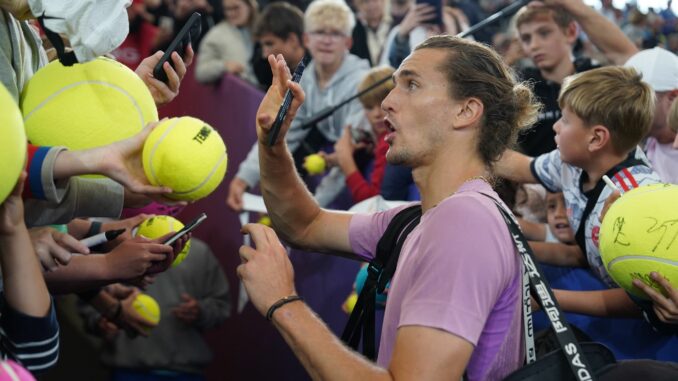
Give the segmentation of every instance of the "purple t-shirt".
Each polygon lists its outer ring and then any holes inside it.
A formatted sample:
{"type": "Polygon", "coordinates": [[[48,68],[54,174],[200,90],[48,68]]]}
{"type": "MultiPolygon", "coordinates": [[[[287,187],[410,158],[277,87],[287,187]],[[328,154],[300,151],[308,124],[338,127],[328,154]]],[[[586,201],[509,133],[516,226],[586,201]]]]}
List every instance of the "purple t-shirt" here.
{"type": "MultiPolygon", "coordinates": [[[[500,380],[523,364],[524,352],[520,290],[522,265],[502,216],[493,201],[477,192],[482,192],[499,199],[488,184],[479,179],[463,184],[458,191],[424,214],[419,225],[410,233],[403,246],[389,290],[377,363],[383,367],[389,367],[398,327],[415,325],[441,329],[464,339],[474,345],[474,350],[466,371],[469,380],[500,380]]],[[[350,242],[354,252],[369,261],[374,257],[377,243],[394,215],[405,207],[399,207],[378,214],[354,214],[350,224],[350,242]]]]}

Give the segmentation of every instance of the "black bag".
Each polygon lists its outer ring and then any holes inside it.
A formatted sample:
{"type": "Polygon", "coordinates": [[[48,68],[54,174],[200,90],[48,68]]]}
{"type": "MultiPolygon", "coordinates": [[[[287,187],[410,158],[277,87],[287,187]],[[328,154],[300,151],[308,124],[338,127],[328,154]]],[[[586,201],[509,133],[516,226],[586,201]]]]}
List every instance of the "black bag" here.
{"type": "Polygon", "coordinates": [[[407,236],[419,223],[422,212],[420,205],[414,205],[400,211],[391,221],[377,245],[377,252],[373,260],[369,263],[365,282],[360,294],[342,334],[342,340],[354,350],[358,350],[361,337],[363,338],[363,355],[372,360],[376,359],[375,340],[375,322],[376,294],[383,291],[393,275],[395,271],[402,246],[407,236]]]}

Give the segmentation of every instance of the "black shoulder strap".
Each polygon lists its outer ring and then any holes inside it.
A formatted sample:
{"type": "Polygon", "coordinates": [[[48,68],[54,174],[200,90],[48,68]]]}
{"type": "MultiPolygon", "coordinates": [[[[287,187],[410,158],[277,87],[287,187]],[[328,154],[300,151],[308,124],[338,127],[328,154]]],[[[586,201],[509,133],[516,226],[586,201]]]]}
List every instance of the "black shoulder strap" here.
{"type": "MultiPolygon", "coordinates": [[[[586,223],[602,192],[606,184],[601,178],[593,189],[587,193],[587,203],[581,219],[580,224],[575,234],[575,240],[578,246],[580,247],[586,258],[586,252],[585,229],[586,223]]],[[[635,158],[635,151],[634,149],[624,161],[615,166],[606,173],[607,176],[611,178],[624,169],[635,166],[642,165],[646,165],[648,164],[639,159],[635,158]]]]}
{"type": "Polygon", "coordinates": [[[342,340],[353,349],[357,350],[362,336],[363,340],[363,354],[370,359],[376,359],[375,332],[375,319],[376,299],[377,289],[381,293],[394,274],[401,249],[407,237],[418,224],[422,213],[421,206],[417,204],[404,209],[394,216],[378,243],[375,257],[368,265],[367,278],[345,328],[342,334],[342,340]]]}
{"type": "Polygon", "coordinates": [[[533,252],[527,240],[512,216],[495,198],[487,194],[478,192],[494,201],[508,227],[515,246],[522,260],[530,282],[531,287],[550,322],[552,328],[567,360],[570,368],[577,381],[595,381],[595,375],[575,336],[573,331],[560,307],[550,286],[538,266],[533,252]]]}
{"type": "Polygon", "coordinates": [[[47,28],[44,23],[44,19],[51,17],[43,15],[38,17],[38,21],[44,32],[46,36],[55,49],[57,53],[60,62],[65,66],[71,66],[76,63],[78,63],[77,57],[73,51],[66,52],[65,45],[61,37],[56,33],[47,28]]]}

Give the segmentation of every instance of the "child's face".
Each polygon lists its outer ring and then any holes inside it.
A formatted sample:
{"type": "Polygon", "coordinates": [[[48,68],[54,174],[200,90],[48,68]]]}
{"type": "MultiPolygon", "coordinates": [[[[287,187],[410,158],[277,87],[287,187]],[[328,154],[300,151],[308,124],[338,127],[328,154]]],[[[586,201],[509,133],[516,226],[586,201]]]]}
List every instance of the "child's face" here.
{"type": "Polygon", "coordinates": [[[574,243],[574,233],[569,223],[567,216],[566,208],[563,193],[559,192],[560,193],[548,193],[546,197],[547,215],[547,220],[550,230],[559,241],[565,243],[574,243]]]}
{"type": "Polygon", "coordinates": [[[386,127],[384,121],[385,113],[379,104],[369,107],[364,107],[365,114],[372,128],[375,135],[378,136],[382,133],[386,131],[386,127]]]}
{"type": "Polygon", "coordinates": [[[561,156],[562,161],[576,166],[583,167],[582,163],[585,163],[589,156],[589,153],[587,148],[589,136],[589,130],[585,125],[584,121],[580,118],[566,106],[562,110],[562,117],[554,124],[553,128],[556,134],[555,139],[556,144],[561,156]]]}
{"type": "Polygon", "coordinates": [[[532,21],[524,22],[518,28],[519,36],[524,53],[530,58],[538,69],[545,71],[550,71],[554,69],[562,62],[567,60],[571,60],[571,56],[572,45],[576,36],[576,27],[563,30],[551,17],[545,16],[532,21]]]}
{"type": "Polygon", "coordinates": [[[347,50],[351,47],[352,41],[351,37],[346,35],[342,30],[332,26],[320,26],[305,34],[305,44],[312,56],[314,61],[317,65],[329,66],[341,63],[347,50]]]}

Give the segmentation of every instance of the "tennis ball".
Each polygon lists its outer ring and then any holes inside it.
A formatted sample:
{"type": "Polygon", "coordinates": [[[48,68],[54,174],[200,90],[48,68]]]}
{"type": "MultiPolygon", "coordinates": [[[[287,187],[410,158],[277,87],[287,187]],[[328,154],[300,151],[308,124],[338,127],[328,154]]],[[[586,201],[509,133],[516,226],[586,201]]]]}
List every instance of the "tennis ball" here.
{"type": "Polygon", "coordinates": [[[357,302],[358,298],[358,296],[356,292],[352,292],[347,298],[342,306],[342,308],[346,313],[351,314],[357,302]]]}
{"type": "MultiPolygon", "coordinates": [[[[185,227],[183,223],[171,216],[163,215],[159,215],[148,219],[141,223],[137,229],[136,234],[151,239],[155,239],[163,236],[171,232],[176,232],[185,227]]],[[[191,243],[189,239],[180,253],[176,257],[171,265],[174,267],[178,265],[185,259],[189,252],[191,243]]]]}
{"type": "Polygon", "coordinates": [[[146,294],[140,293],[136,297],[132,305],[136,312],[142,317],[152,323],[158,324],[160,320],[160,308],[156,300],[150,296],[146,294]]]}
{"type": "Polygon", "coordinates": [[[174,192],[166,196],[178,200],[197,200],[210,194],[223,180],[227,166],[227,158],[226,147],[218,132],[209,125],[198,119],[190,117],[181,117],[164,120],[150,133],[144,145],[143,152],[143,165],[144,171],[150,183],[154,185],[169,186],[174,192]]]}
{"type": "Polygon", "coordinates": [[[106,145],[133,136],[150,122],[158,120],[157,110],[152,95],[142,80],[131,70],[122,64],[107,58],[101,57],[92,61],[67,67],[56,60],[39,70],[24,87],[20,103],[28,140],[34,145],[65,146],[73,150],[83,149],[106,145]]]}
{"type": "Polygon", "coordinates": [[[660,291],[663,288],[650,277],[650,272],[656,272],[668,280],[674,287],[678,287],[678,202],[678,186],[669,184],[654,184],[640,187],[627,192],[611,205],[601,224],[599,249],[607,271],[617,284],[632,294],[641,297],[648,297],[632,284],[633,279],[638,279],[660,291]]]}
{"type": "Polygon", "coordinates": [[[318,154],[312,154],[305,157],[304,161],[303,166],[310,175],[317,175],[322,173],[325,171],[326,163],[323,157],[318,154]]]}
{"type": "Polygon", "coordinates": [[[258,223],[266,226],[270,227],[272,226],[272,222],[270,217],[267,215],[263,215],[258,221],[258,223]]]}
{"type": "Polygon", "coordinates": [[[26,158],[27,146],[26,138],[21,115],[18,105],[14,99],[1,83],[0,86],[0,124],[0,140],[3,144],[3,148],[0,151],[0,203],[2,203],[13,190],[24,167],[26,158]]]}

